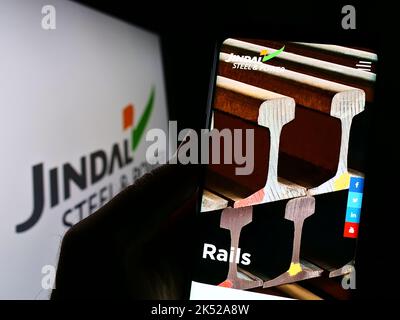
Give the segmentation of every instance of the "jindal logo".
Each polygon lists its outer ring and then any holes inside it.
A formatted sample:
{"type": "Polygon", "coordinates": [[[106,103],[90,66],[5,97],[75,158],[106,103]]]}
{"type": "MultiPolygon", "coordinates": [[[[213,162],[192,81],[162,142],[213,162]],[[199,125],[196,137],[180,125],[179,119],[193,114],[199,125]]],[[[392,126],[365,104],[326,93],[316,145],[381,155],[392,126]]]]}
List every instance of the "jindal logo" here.
{"type": "MultiPolygon", "coordinates": [[[[127,166],[133,162],[133,154],[140,142],[153,110],[155,94],[154,87],[150,93],[144,111],[134,127],[134,108],[131,103],[122,110],[122,126],[125,131],[131,128],[131,141],[124,139],[111,145],[108,150],[94,150],[88,155],[81,156],[79,169],[75,168],[70,162],[66,162],[58,167],[47,168],[44,162],[39,163],[32,166],[32,179],[33,205],[32,212],[28,219],[16,226],[16,232],[20,233],[31,229],[40,219],[43,213],[47,199],[50,208],[54,209],[63,202],[69,200],[72,196],[71,188],[73,184],[83,191],[113,174],[118,170],[127,166]],[[61,183],[62,188],[58,188],[61,183]]],[[[144,161],[138,166],[133,167],[130,180],[126,174],[119,175],[119,183],[117,187],[111,183],[102,185],[88,197],[81,199],[64,211],[62,221],[65,226],[71,226],[100,207],[113,197],[115,193],[123,189],[129,184],[129,180],[133,181],[152,168],[144,161]],[[75,217],[77,221],[72,221],[71,217],[75,217]]]]}
{"type": "Polygon", "coordinates": [[[236,55],[232,52],[224,62],[233,63],[232,69],[239,69],[258,70],[263,68],[263,66],[257,65],[253,63],[264,63],[273,58],[277,56],[284,51],[285,45],[282,48],[273,52],[269,53],[267,49],[260,50],[259,56],[240,55],[236,55]]]}

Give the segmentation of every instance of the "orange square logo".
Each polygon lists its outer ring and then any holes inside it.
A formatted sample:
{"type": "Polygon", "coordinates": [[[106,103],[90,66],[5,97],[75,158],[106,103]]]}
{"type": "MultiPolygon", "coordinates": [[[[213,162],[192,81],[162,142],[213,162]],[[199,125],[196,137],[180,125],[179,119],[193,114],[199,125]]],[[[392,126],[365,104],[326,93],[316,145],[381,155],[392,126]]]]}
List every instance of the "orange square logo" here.
{"type": "Polygon", "coordinates": [[[123,111],[123,130],[125,130],[133,126],[134,118],[134,110],[132,104],[130,104],[124,108],[123,111]]]}

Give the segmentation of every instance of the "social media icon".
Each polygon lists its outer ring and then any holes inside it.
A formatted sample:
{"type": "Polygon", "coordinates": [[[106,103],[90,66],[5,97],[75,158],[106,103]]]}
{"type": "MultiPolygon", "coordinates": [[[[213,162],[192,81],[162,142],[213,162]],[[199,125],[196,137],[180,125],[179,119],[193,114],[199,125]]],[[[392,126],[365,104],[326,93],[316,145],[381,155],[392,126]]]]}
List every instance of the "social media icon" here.
{"type": "Polygon", "coordinates": [[[343,236],[349,238],[357,238],[358,234],[358,228],[359,224],[357,223],[346,222],[345,225],[344,232],[343,236]]]}
{"type": "Polygon", "coordinates": [[[362,193],[354,192],[349,192],[348,197],[347,207],[356,208],[361,208],[362,202],[362,198],[363,194],[362,193]]]}
{"type": "Polygon", "coordinates": [[[351,177],[350,180],[349,192],[355,192],[362,193],[363,191],[364,182],[364,178],[360,177],[351,177]]]}
{"type": "Polygon", "coordinates": [[[346,211],[346,217],[345,222],[359,223],[360,219],[361,208],[356,208],[348,207],[346,211]]]}

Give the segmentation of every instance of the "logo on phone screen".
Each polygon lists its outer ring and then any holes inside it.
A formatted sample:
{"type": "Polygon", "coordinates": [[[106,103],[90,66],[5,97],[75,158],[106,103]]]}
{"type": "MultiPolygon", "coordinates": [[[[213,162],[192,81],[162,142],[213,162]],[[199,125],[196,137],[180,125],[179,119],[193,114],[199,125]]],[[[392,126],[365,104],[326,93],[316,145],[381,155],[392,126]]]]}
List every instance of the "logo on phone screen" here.
{"type": "Polygon", "coordinates": [[[286,69],[283,67],[279,67],[263,64],[273,58],[277,56],[284,51],[285,46],[284,46],[278,50],[272,52],[267,49],[263,49],[260,51],[258,56],[243,55],[239,55],[231,53],[223,60],[228,63],[232,63],[232,69],[262,70],[267,68],[286,69]]]}

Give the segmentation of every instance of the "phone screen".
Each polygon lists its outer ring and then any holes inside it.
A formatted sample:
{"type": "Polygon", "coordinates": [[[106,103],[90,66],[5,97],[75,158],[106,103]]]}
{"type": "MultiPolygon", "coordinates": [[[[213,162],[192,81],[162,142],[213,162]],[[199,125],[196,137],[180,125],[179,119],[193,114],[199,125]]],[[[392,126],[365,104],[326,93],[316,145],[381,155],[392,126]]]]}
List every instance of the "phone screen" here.
{"type": "Polygon", "coordinates": [[[351,299],[355,283],[355,266],[358,231],[362,209],[369,125],[374,103],[374,89],[376,80],[377,54],[371,49],[338,45],[270,40],[228,38],[220,46],[212,96],[210,115],[211,144],[210,161],[207,167],[200,211],[197,217],[201,237],[196,256],[196,261],[191,290],[191,299],[351,299]]]}

